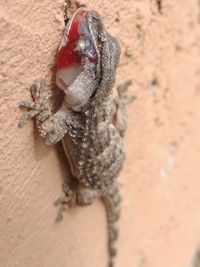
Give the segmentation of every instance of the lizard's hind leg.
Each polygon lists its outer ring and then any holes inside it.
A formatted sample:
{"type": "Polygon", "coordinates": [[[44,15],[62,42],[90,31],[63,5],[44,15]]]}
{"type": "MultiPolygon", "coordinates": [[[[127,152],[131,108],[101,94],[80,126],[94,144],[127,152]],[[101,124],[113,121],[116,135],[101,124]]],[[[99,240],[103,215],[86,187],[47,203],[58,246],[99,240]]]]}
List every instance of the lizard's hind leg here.
{"type": "Polygon", "coordinates": [[[87,188],[82,185],[78,184],[73,190],[66,181],[63,185],[63,191],[65,192],[65,196],[57,199],[54,205],[60,205],[56,221],[62,220],[63,216],[63,212],[68,208],[75,206],[86,206],[92,204],[97,198],[101,197],[105,207],[107,216],[108,236],[109,263],[107,267],[113,267],[116,254],[116,242],[118,238],[119,230],[118,225],[120,214],[120,205],[121,199],[119,189],[117,184],[115,183],[110,187],[103,193],[100,191],[94,189],[87,188]]]}
{"type": "Polygon", "coordinates": [[[84,185],[79,184],[74,187],[70,186],[71,185],[67,182],[66,181],[63,185],[63,190],[66,196],[58,198],[55,202],[55,205],[60,205],[56,219],[56,221],[58,221],[62,220],[63,216],[63,212],[68,208],[70,208],[76,206],[82,206],[80,207],[86,206],[92,204],[99,196],[100,198],[101,193],[100,191],[93,189],[84,187],[84,185]]]}

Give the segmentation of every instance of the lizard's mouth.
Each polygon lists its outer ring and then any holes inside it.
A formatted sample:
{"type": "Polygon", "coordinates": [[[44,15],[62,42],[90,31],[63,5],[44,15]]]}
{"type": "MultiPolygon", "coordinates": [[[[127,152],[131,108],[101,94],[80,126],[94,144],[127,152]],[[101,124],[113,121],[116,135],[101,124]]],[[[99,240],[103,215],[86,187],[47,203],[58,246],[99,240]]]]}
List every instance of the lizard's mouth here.
{"type": "Polygon", "coordinates": [[[57,69],[56,82],[59,88],[66,90],[75,80],[81,73],[83,71],[86,64],[97,64],[97,56],[89,28],[88,21],[88,15],[87,17],[88,11],[85,9],[78,9],[77,11],[67,24],[66,27],[63,38],[60,45],[57,57],[57,69]]]}

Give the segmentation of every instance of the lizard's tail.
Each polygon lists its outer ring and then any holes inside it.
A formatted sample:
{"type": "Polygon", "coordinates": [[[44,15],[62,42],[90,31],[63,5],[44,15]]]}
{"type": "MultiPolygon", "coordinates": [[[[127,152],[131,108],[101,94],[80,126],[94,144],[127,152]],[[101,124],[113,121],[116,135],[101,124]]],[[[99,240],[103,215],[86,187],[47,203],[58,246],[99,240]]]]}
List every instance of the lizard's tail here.
{"type": "Polygon", "coordinates": [[[119,231],[118,224],[120,213],[120,203],[121,199],[119,189],[117,184],[114,184],[106,193],[102,198],[105,206],[107,215],[108,233],[108,238],[109,258],[109,262],[108,267],[114,267],[114,260],[116,253],[116,242],[118,238],[119,231]]]}

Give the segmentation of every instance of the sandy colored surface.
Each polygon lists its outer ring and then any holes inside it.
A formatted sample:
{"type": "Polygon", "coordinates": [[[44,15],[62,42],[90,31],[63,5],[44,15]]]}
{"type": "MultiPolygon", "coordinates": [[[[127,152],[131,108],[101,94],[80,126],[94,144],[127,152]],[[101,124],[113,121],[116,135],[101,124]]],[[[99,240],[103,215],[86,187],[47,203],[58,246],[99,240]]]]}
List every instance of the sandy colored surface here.
{"type": "MultiPolygon", "coordinates": [[[[108,30],[119,39],[122,49],[122,54],[117,76],[117,84],[132,77],[133,84],[129,92],[137,95],[137,99],[129,108],[129,125],[125,140],[126,150],[126,162],[119,178],[123,198],[120,239],[118,244],[119,250],[116,267],[188,267],[193,253],[200,240],[200,85],[200,4],[193,0],[147,0],[100,1],[94,0],[86,0],[86,4],[102,13],[108,30]]],[[[101,203],[97,201],[94,205],[83,209],[78,208],[68,211],[60,225],[54,222],[56,209],[53,205],[54,200],[62,194],[61,185],[68,172],[65,166],[65,158],[60,147],[46,147],[41,141],[31,122],[23,129],[17,129],[17,123],[20,113],[17,102],[29,97],[27,87],[34,80],[48,73],[54,77],[55,72],[54,67],[56,51],[62,34],[63,26],[61,5],[63,0],[19,0],[11,1],[1,0],[0,5],[0,119],[1,125],[0,142],[0,267],[105,267],[107,262],[106,239],[106,225],[104,209],[101,203]]]]}

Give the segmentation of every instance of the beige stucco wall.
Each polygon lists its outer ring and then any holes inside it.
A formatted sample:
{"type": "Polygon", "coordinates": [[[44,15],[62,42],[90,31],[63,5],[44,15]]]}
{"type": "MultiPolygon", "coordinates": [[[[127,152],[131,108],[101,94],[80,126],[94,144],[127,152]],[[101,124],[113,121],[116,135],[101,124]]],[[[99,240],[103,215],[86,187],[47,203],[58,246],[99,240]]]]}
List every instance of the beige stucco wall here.
{"type": "MultiPolygon", "coordinates": [[[[117,77],[117,84],[131,77],[134,83],[129,92],[137,95],[137,99],[129,108],[129,125],[125,140],[126,152],[126,162],[119,178],[123,198],[122,207],[121,229],[117,267],[187,267],[194,251],[200,240],[200,97],[200,6],[198,0],[132,0],[114,1],[86,0],[86,4],[102,13],[108,30],[119,39],[122,49],[122,55],[117,77]],[[162,3],[162,11],[158,12],[158,2],[162,3]]],[[[61,187],[62,182],[68,175],[64,156],[60,147],[46,147],[41,141],[31,122],[24,129],[18,129],[17,124],[20,113],[18,102],[22,99],[29,98],[27,87],[34,80],[46,74],[54,76],[55,53],[63,31],[62,0],[18,0],[12,1],[0,0],[0,120],[1,124],[0,137],[0,267],[7,267],[101,267],[106,266],[107,259],[106,240],[106,223],[104,209],[100,202],[83,209],[78,208],[68,211],[60,224],[55,224],[56,209],[53,205],[54,200],[62,194],[61,187]]]]}

